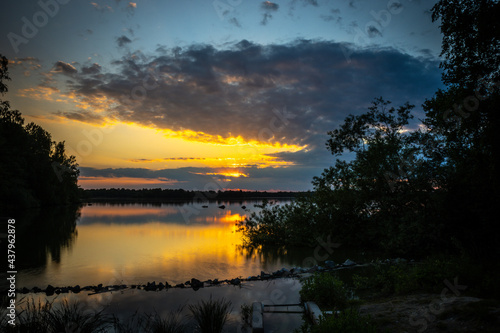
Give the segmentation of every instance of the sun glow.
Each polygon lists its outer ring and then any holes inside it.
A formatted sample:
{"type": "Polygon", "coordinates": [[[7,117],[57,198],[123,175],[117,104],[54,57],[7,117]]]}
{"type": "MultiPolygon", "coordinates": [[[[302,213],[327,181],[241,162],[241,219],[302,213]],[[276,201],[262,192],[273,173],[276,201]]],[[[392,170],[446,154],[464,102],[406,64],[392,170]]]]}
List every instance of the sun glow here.
{"type": "Polygon", "coordinates": [[[242,177],[248,177],[248,174],[246,174],[240,171],[236,170],[225,170],[223,171],[214,172],[202,173],[196,173],[194,174],[207,175],[215,175],[229,177],[237,178],[242,177]]]}

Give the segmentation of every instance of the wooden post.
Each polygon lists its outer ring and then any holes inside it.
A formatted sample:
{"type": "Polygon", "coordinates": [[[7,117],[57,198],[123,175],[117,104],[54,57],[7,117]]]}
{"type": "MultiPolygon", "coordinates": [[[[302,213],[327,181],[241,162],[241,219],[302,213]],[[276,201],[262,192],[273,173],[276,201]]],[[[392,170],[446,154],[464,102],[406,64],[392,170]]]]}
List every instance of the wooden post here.
{"type": "Polygon", "coordinates": [[[312,302],[305,302],[304,306],[307,314],[308,314],[314,325],[320,324],[319,323],[319,318],[321,314],[322,316],[322,312],[316,303],[312,302]]]}
{"type": "Polygon", "coordinates": [[[260,302],[253,302],[252,307],[252,332],[255,333],[264,333],[263,316],[263,304],[260,302]]]}

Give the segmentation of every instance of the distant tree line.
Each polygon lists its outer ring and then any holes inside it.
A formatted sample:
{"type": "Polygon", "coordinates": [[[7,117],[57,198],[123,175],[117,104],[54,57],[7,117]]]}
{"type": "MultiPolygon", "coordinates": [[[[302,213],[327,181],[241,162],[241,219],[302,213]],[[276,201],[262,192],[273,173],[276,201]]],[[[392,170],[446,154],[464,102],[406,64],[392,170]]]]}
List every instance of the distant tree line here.
{"type": "Polygon", "coordinates": [[[260,213],[250,216],[241,226],[249,244],[310,245],[313,240],[328,234],[337,242],[353,247],[379,248],[395,255],[424,256],[436,251],[464,251],[479,259],[496,258],[500,251],[500,235],[497,231],[500,199],[499,169],[500,151],[500,22],[500,3],[489,0],[465,1],[440,1],[432,9],[433,21],[439,21],[443,35],[442,54],[443,81],[448,89],[439,91],[422,105],[426,116],[423,120],[423,128],[413,131],[407,130],[414,106],[407,103],[398,107],[381,98],[376,99],[365,114],[346,117],[343,125],[328,133],[327,149],[336,157],[347,151],[357,156],[351,161],[337,159],[334,165],[313,180],[314,190],[313,195],[286,206],[266,206],[260,213]]]}
{"type": "Polygon", "coordinates": [[[111,200],[115,199],[120,200],[122,199],[142,201],[152,200],[169,201],[199,201],[222,200],[238,200],[261,199],[284,198],[294,198],[300,195],[304,195],[306,192],[291,192],[283,191],[277,192],[255,191],[228,190],[224,191],[203,191],[176,189],[163,189],[159,188],[153,189],[138,189],[113,188],[109,189],[92,189],[84,190],[82,198],[87,201],[98,200],[111,200]]]}
{"type": "MultiPolygon", "coordinates": [[[[64,142],[57,142],[53,141],[50,134],[40,126],[32,122],[26,125],[24,119],[18,110],[12,110],[8,101],[0,100],[0,208],[20,208],[56,204],[67,204],[78,201],[79,195],[77,180],[79,173],[78,166],[74,156],[67,156],[64,142]]],[[[8,60],[0,54],[0,95],[4,94],[9,90],[5,82],[11,79],[8,74],[8,60]]]]}

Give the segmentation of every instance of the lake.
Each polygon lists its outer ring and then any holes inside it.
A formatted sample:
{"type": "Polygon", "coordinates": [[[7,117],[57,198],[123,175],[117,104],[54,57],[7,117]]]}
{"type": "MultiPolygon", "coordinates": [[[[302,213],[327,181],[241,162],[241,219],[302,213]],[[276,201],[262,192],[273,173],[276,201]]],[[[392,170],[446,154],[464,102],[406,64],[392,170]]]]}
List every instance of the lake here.
{"type": "MultiPolygon", "coordinates": [[[[95,203],[73,210],[50,209],[23,215],[16,219],[17,231],[18,267],[17,288],[38,286],[43,289],[49,284],[57,287],[80,285],[146,284],[153,281],[173,284],[182,283],[194,277],[202,281],[216,278],[220,280],[259,275],[261,271],[270,272],[286,267],[302,266],[312,254],[302,249],[283,251],[263,251],[259,249],[251,250],[243,247],[242,234],[238,232],[236,224],[250,214],[260,209],[253,206],[261,201],[238,202],[130,204],[95,203]]],[[[118,292],[92,295],[88,293],[55,295],[48,297],[44,294],[18,295],[18,302],[27,296],[44,301],[68,299],[77,300],[85,306],[97,311],[104,310],[126,320],[137,311],[165,315],[183,305],[186,316],[186,306],[213,297],[217,299],[224,298],[232,303],[230,318],[227,325],[227,331],[242,332],[239,310],[241,305],[259,301],[265,304],[299,303],[300,284],[297,279],[280,279],[268,281],[248,281],[239,286],[224,286],[199,289],[172,289],[161,292],[148,292],[131,288],[118,292]]],[[[302,324],[301,314],[273,314],[265,316],[266,328],[276,332],[289,332],[302,324]]],[[[290,201],[277,202],[282,205],[290,201]]]]}
{"type": "MultiPolygon", "coordinates": [[[[262,201],[249,201],[225,202],[185,203],[96,203],[72,209],[45,209],[41,211],[20,213],[16,220],[16,262],[18,267],[17,288],[32,288],[36,286],[43,289],[49,284],[55,287],[123,284],[128,285],[167,282],[173,285],[195,278],[200,280],[217,279],[221,280],[259,275],[263,271],[268,273],[284,268],[299,267],[309,267],[327,260],[342,262],[346,259],[365,260],[355,251],[350,251],[342,246],[334,249],[325,245],[332,243],[328,235],[313,241],[313,248],[271,249],[249,249],[243,246],[242,234],[237,231],[237,223],[260,209],[254,206],[262,201]]],[[[195,303],[209,297],[224,298],[232,302],[231,318],[228,324],[229,331],[242,332],[239,311],[241,305],[258,301],[266,304],[299,303],[301,284],[297,279],[278,279],[267,281],[247,281],[239,286],[224,286],[204,288],[196,291],[190,288],[164,290],[160,292],[150,292],[130,288],[116,292],[91,295],[87,292],[46,297],[44,293],[28,295],[40,299],[74,299],[95,310],[103,309],[122,318],[128,318],[138,310],[151,313],[156,311],[165,315],[179,307],[195,303]]],[[[269,314],[265,316],[266,327],[275,332],[289,332],[302,324],[301,314],[269,314]]],[[[287,204],[289,200],[281,200],[277,204],[287,204]]],[[[18,293],[18,299],[22,299],[23,295],[18,293]]]]}
{"type": "MultiPolygon", "coordinates": [[[[260,201],[245,201],[241,202],[197,203],[121,204],[97,203],[79,208],[73,227],[71,221],[64,221],[60,225],[51,220],[46,228],[39,227],[46,221],[37,220],[31,223],[37,226],[28,228],[18,236],[19,247],[24,247],[23,255],[17,262],[23,267],[18,274],[18,287],[31,288],[35,286],[43,288],[49,284],[56,286],[104,284],[132,284],[165,281],[174,284],[184,282],[194,277],[201,280],[214,279],[228,279],[260,274],[261,270],[268,272],[291,266],[301,266],[306,257],[313,255],[300,249],[278,253],[271,251],[264,252],[258,249],[250,250],[243,247],[242,235],[235,224],[260,208],[253,207],[260,201]],[[56,238],[44,244],[39,238],[56,238]],[[219,205],[226,205],[222,210],[219,205]]],[[[58,218],[53,216],[47,220],[58,218]]]]}

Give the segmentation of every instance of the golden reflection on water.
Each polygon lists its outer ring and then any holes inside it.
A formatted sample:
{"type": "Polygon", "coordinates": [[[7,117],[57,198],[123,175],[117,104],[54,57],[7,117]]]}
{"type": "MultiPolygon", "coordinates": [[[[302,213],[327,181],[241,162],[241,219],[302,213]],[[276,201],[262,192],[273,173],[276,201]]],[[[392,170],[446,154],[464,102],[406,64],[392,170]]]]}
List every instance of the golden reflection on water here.
{"type": "Polygon", "coordinates": [[[259,275],[261,270],[270,272],[292,264],[286,254],[263,251],[259,248],[249,249],[243,246],[242,236],[236,225],[255,209],[252,202],[230,203],[225,202],[225,209],[218,209],[220,203],[148,204],[95,204],[83,207],[81,211],[81,216],[76,222],[76,236],[72,242],[71,246],[61,247],[54,259],[47,253],[46,264],[22,271],[18,276],[19,286],[30,288],[36,286],[44,288],[49,284],[56,286],[72,286],[127,284],[143,284],[154,281],[173,284],[182,283],[194,277],[201,280],[216,279],[229,279],[241,276],[259,275]],[[244,210],[243,205],[250,208],[244,210]]]}
{"type": "Polygon", "coordinates": [[[189,219],[189,223],[183,223],[178,207],[168,206],[155,207],[138,205],[122,206],[97,206],[84,207],[82,211],[82,222],[77,226],[78,236],[71,251],[62,255],[60,263],[49,262],[48,271],[57,272],[57,278],[66,281],[77,281],[70,284],[82,284],[96,283],[111,284],[122,283],[126,284],[143,283],[154,280],[172,283],[184,282],[193,277],[200,279],[221,279],[232,278],[245,274],[259,274],[258,257],[249,253],[242,246],[241,233],[238,233],[236,223],[245,218],[243,212],[234,212],[239,208],[222,210],[215,207],[210,210],[201,210],[198,215],[194,214],[189,219]]]}

